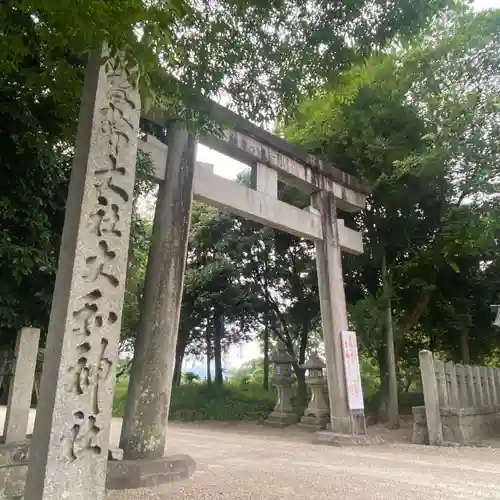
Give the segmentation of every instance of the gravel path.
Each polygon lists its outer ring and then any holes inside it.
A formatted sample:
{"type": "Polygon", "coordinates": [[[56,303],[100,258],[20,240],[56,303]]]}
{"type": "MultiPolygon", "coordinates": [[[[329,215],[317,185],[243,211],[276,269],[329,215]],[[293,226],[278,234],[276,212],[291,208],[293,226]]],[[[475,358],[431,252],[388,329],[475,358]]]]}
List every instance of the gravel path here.
{"type": "MultiPolygon", "coordinates": [[[[275,430],[251,424],[226,425],[220,424],[169,424],[168,454],[188,453],[197,461],[197,471],[190,481],[171,489],[143,490],[128,493],[118,492],[108,494],[108,500],[328,500],[481,500],[500,499],[500,449],[480,448],[438,448],[399,443],[361,447],[334,447],[310,444],[312,436],[293,429],[275,430]]],[[[115,444],[119,436],[120,420],[114,420],[112,430],[112,440],[115,444]]]]}
{"type": "Polygon", "coordinates": [[[310,436],[298,436],[291,432],[278,434],[256,426],[237,428],[203,425],[177,425],[170,427],[170,441],[168,448],[172,453],[185,452],[194,457],[197,463],[197,471],[190,482],[171,492],[140,492],[134,497],[112,496],[113,500],[120,498],[135,500],[151,499],[194,500],[362,500],[481,500],[500,499],[500,450],[483,448],[436,448],[405,444],[393,444],[364,447],[349,447],[341,448],[310,444],[310,436]]]}

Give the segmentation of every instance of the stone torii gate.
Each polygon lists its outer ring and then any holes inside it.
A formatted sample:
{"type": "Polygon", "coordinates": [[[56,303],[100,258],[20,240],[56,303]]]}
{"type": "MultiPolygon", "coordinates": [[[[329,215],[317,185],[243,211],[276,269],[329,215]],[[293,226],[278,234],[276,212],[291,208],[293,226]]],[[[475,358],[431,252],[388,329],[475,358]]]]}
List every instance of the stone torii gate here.
{"type": "MultiPolygon", "coordinates": [[[[85,499],[102,500],[105,489],[112,404],[124,292],[141,106],[133,73],[118,60],[103,63],[101,56],[90,59],[85,81],[58,268],[47,339],[39,403],[33,436],[30,445],[30,458],[25,493],[25,500],[85,499]]],[[[160,184],[145,289],[152,307],[141,320],[144,324],[137,342],[120,445],[124,450],[123,470],[137,471],[139,459],[160,460],[164,450],[192,200],[194,197],[234,213],[313,240],[316,246],[321,309],[327,364],[332,436],[360,436],[366,432],[363,409],[349,409],[340,333],[348,329],[340,250],[362,253],[361,235],[344,226],[337,218],[337,208],[354,212],[363,209],[368,189],[357,180],[277,138],[218,106],[213,104],[213,119],[231,118],[232,126],[222,138],[202,137],[201,141],[253,166],[253,185],[250,189],[214,175],[206,165],[195,165],[197,138],[178,121],[168,128],[168,150],[150,137],[141,147],[151,151],[160,184]],[[277,200],[277,179],[297,186],[311,195],[311,209],[307,212],[277,200]]],[[[162,126],[169,117],[155,109],[144,117],[162,126]]]]}
{"type": "Polygon", "coordinates": [[[369,190],[355,178],[342,172],[254,125],[219,105],[209,102],[210,118],[230,125],[221,136],[201,136],[202,143],[252,166],[252,188],[247,187],[213,174],[213,166],[194,162],[195,138],[186,132],[180,121],[172,125],[172,117],[158,109],[150,110],[144,118],[166,130],[166,122],[170,123],[164,143],[150,134],[138,147],[150,154],[155,168],[155,177],[160,185],[144,292],[149,309],[144,309],[138,334],[120,445],[126,459],[155,458],[163,453],[166,437],[166,428],[172,381],[192,197],[226,211],[314,241],[316,249],[321,309],[325,346],[331,417],[330,433],[319,433],[321,440],[335,440],[337,436],[365,435],[365,421],[362,406],[355,409],[349,407],[344,368],[341,332],[348,330],[348,323],[340,251],[362,254],[362,236],[337,219],[337,207],[355,213],[363,208],[369,190]],[[304,211],[277,199],[278,179],[311,194],[311,206],[304,211]]]}

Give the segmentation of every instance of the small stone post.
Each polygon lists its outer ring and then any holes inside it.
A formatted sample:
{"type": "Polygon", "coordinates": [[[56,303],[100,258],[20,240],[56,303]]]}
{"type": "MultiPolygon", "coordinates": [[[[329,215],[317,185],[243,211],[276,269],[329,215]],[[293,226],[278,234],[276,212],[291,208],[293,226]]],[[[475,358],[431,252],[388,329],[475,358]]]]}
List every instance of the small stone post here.
{"type": "Polygon", "coordinates": [[[274,365],[274,374],[271,380],[272,384],[277,388],[277,400],[273,411],[265,422],[266,424],[277,427],[284,427],[296,423],[298,419],[297,415],[293,410],[291,403],[291,387],[296,377],[292,374],[292,364],[295,358],[289,354],[285,346],[280,342],[276,351],[271,358],[274,365]]]}
{"type": "Polygon", "coordinates": [[[442,425],[441,420],[439,395],[433,356],[431,352],[427,350],[422,350],[419,354],[420,366],[424,396],[426,416],[428,430],[429,444],[437,446],[441,445],[443,441],[442,425]]]}
{"type": "Polygon", "coordinates": [[[308,406],[298,425],[303,428],[317,431],[324,429],[329,421],[329,408],[324,398],[323,391],[327,384],[323,371],[326,365],[318,356],[315,352],[310,357],[306,363],[300,367],[307,370],[306,383],[311,390],[311,398],[308,406]]]}
{"type": "Polygon", "coordinates": [[[34,431],[30,444],[28,473],[24,500],[102,500],[105,494],[110,424],[125,286],[140,114],[140,99],[134,80],[135,73],[122,59],[109,60],[106,53],[91,55],[86,73],[77,132],[75,154],[68,195],[59,261],[50,317],[41,386],[34,431]]]}
{"type": "Polygon", "coordinates": [[[15,360],[13,370],[12,382],[10,388],[4,427],[4,439],[6,444],[25,441],[26,436],[34,382],[40,334],[39,328],[23,328],[18,332],[15,353],[15,360]]]}

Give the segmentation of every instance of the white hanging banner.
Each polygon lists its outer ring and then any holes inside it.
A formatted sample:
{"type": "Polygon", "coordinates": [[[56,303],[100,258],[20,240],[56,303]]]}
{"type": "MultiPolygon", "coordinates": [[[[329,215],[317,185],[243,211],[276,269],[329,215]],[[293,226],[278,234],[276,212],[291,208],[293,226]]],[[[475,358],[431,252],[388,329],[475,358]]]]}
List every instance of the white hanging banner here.
{"type": "Polygon", "coordinates": [[[344,365],[344,371],[345,375],[349,410],[360,410],[364,409],[364,403],[362,386],[358,353],[356,333],[351,331],[343,331],[341,334],[344,365]]]}

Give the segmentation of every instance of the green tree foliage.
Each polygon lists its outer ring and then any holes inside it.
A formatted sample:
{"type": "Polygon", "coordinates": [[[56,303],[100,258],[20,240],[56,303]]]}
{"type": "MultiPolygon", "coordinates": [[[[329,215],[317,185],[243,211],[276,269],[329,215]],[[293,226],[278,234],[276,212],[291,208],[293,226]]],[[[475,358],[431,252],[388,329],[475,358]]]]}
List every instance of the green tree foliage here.
{"type": "MultiPolygon", "coordinates": [[[[0,135],[3,141],[0,156],[0,342],[9,342],[20,325],[47,325],[57,260],[85,56],[107,39],[113,47],[123,48],[141,71],[143,95],[163,107],[192,103],[193,94],[221,98],[250,119],[262,122],[281,115],[284,136],[375,186],[366,209],[357,215],[342,214],[346,224],[363,232],[366,252],[361,257],[343,256],[350,318],[359,335],[370,381],[378,380],[372,369],[377,362],[382,386],[387,382],[386,305],[381,263],[387,261],[400,388],[407,391],[414,379],[418,349],[427,346],[460,360],[480,360],[500,347],[499,331],[492,328],[489,304],[497,301],[500,285],[498,246],[499,111],[500,15],[497,11],[475,14],[464,8],[438,17],[419,35],[429,16],[445,4],[439,0],[346,2],[282,0],[185,0],[142,2],[4,1],[0,23],[0,135]],[[391,39],[397,48],[386,50],[391,39]]],[[[304,380],[300,366],[321,334],[314,251],[310,243],[226,214],[202,204],[194,204],[177,355],[177,378],[184,353],[214,357],[218,381],[222,380],[221,359],[227,347],[256,333],[271,332],[271,346],[279,338],[296,357],[295,369],[302,389],[304,380]]],[[[135,204],[122,334],[125,343],[135,336],[151,231],[151,222],[141,218],[135,204]]],[[[154,188],[147,180],[148,159],[139,155],[136,200],[154,188]]],[[[309,200],[289,187],[279,185],[279,198],[303,209],[309,200]]],[[[261,368],[254,365],[251,376],[261,383],[261,368]]]]}
{"type": "Polygon", "coordinates": [[[50,0],[10,1],[2,3],[0,59],[0,73],[7,68],[21,68],[25,71],[24,61],[27,54],[38,54],[43,61],[43,70],[31,74],[35,86],[51,90],[59,101],[67,103],[71,111],[71,103],[79,93],[81,73],[76,62],[107,40],[111,47],[127,51],[129,59],[138,66],[142,79],[143,94],[168,106],[180,98],[187,98],[194,90],[204,95],[217,96],[222,92],[232,100],[237,109],[253,116],[268,117],[277,110],[275,103],[293,103],[301,93],[322,82],[330,80],[341,68],[397,36],[417,32],[430,16],[445,4],[444,0],[422,0],[416,3],[409,0],[344,2],[340,7],[334,2],[319,0],[304,2],[297,0],[196,0],[112,1],[54,2],[50,0]],[[165,76],[158,68],[167,68],[169,78],[165,76]]]}
{"type": "Polygon", "coordinates": [[[421,38],[404,50],[373,58],[343,74],[336,85],[320,95],[303,103],[285,130],[286,137],[371,183],[375,187],[366,209],[352,220],[346,213],[346,221],[357,226],[364,233],[365,251],[362,257],[344,258],[348,301],[352,304],[351,315],[366,352],[379,359],[382,381],[386,371],[384,351],[384,308],[380,262],[383,256],[387,257],[391,275],[398,358],[416,363],[417,348],[427,345],[467,359],[470,343],[479,357],[499,341],[493,334],[487,309],[498,292],[498,281],[493,285],[491,261],[498,248],[494,236],[498,205],[488,197],[497,190],[498,168],[498,84],[498,12],[463,13],[441,17],[421,38]],[[485,340],[476,344],[477,336],[485,340]]]}
{"type": "MultiPolygon", "coordinates": [[[[52,287],[56,269],[72,155],[60,141],[65,132],[66,123],[65,115],[55,103],[52,94],[42,94],[32,87],[32,75],[36,75],[43,63],[35,50],[22,60],[27,71],[21,73],[15,68],[7,67],[0,74],[0,136],[1,142],[0,167],[0,342],[13,343],[15,332],[22,326],[32,325],[39,327],[47,324],[50,310],[52,287]]],[[[12,29],[25,30],[24,24],[12,19],[12,29]]],[[[31,32],[26,28],[25,37],[30,38],[31,32]]]]}
{"type": "MultiPolygon", "coordinates": [[[[86,56],[106,39],[111,47],[125,50],[142,75],[143,94],[157,99],[157,104],[169,106],[180,97],[187,98],[193,91],[212,97],[222,94],[232,100],[235,107],[256,120],[271,116],[279,103],[290,103],[315,82],[329,80],[340,68],[395,36],[415,31],[443,4],[441,0],[422,1],[416,7],[412,1],[381,2],[364,1],[344,4],[342,8],[322,0],[307,3],[289,0],[221,0],[216,2],[197,0],[156,0],[152,2],[113,1],[54,2],[50,0],[10,1],[2,2],[0,21],[0,110],[2,142],[0,203],[2,218],[1,252],[5,268],[0,319],[1,329],[8,331],[27,323],[46,325],[50,301],[52,277],[56,265],[65,196],[86,56]],[[166,68],[176,80],[166,79],[160,67],[166,68]]],[[[125,333],[129,336],[134,328],[129,310],[125,310],[125,333]]],[[[128,297],[139,298],[138,288],[130,277],[128,297]]],[[[136,238],[141,239],[145,229],[138,224],[136,238]]],[[[144,260],[144,245],[140,248],[135,247],[144,260]]],[[[135,260],[131,266],[142,268],[135,260]]]]}
{"type": "Polygon", "coordinates": [[[231,378],[231,382],[236,385],[255,384],[262,384],[264,377],[264,367],[263,358],[254,359],[247,362],[237,369],[233,370],[230,374],[231,378]]]}

